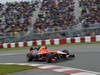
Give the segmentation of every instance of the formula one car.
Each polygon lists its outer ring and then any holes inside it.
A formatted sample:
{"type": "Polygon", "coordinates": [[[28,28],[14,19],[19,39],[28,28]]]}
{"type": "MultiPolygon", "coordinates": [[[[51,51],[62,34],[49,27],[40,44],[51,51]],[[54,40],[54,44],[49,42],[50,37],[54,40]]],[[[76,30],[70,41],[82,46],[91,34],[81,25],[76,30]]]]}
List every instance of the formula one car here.
{"type": "Polygon", "coordinates": [[[27,54],[27,60],[28,62],[33,61],[47,62],[50,63],[56,62],[60,60],[65,60],[72,59],[76,56],[74,54],[70,54],[68,50],[58,50],[48,49],[44,47],[42,47],[38,50],[30,49],[27,54]]]}

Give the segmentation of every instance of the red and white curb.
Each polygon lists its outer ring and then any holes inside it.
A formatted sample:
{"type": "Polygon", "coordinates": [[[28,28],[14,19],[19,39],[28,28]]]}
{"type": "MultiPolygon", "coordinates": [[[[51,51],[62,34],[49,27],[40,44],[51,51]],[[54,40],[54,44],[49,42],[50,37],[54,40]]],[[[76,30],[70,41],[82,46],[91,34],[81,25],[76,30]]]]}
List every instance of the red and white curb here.
{"type": "Polygon", "coordinates": [[[98,72],[96,72],[85,70],[74,68],[68,67],[58,66],[54,65],[42,64],[37,64],[23,63],[0,63],[1,64],[3,64],[12,65],[10,64],[14,65],[12,64],[19,65],[24,65],[33,66],[37,67],[41,69],[49,70],[57,72],[61,72],[66,74],[69,75],[100,75],[100,73],[98,72]]]}
{"type": "Polygon", "coordinates": [[[67,38],[64,38],[52,39],[39,40],[29,41],[20,42],[12,43],[6,43],[0,44],[0,48],[14,48],[19,47],[17,48],[22,47],[34,46],[45,45],[59,45],[71,43],[89,43],[96,42],[100,42],[100,35],[98,35],[94,36],[96,35],[92,36],[80,37],[67,38]]]}

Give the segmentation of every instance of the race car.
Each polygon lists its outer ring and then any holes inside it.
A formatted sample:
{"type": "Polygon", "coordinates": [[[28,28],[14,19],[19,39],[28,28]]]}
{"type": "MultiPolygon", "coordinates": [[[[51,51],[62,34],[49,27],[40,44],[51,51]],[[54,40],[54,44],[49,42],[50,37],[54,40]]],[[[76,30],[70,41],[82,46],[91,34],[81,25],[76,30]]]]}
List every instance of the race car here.
{"type": "Polygon", "coordinates": [[[74,54],[70,54],[68,50],[64,49],[66,50],[58,50],[52,49],[48,49],[44,46],[42,46],[42,47],[37,50],[36,50],[32,48],[27,52],[27,60],[28,62],[33,61],[47,62],[50,63],[56,62],[60,60],[65,60],[72,59],[76,56],[74,54]]]}

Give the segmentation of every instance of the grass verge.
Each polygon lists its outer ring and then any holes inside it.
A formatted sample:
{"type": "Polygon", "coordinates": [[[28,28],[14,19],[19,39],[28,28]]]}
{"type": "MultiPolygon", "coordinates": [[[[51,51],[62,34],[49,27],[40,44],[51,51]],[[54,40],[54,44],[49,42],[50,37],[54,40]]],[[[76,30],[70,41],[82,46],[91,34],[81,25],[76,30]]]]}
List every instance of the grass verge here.
{"type": "Polygon", "coordinates": [[[36,68],[37,67],[27,66],[21,65],[23,66],[17,65],[8,65],[0,64],[0,75],[6,75],[10,73],[22,71],[32,69],[36,68]]]}
{"type": "MultiPolygon", "coordinates": [[[[47,45],[47,47],[52,47],[65,46],[78,45],[82,45],[95,44],[100,44],[100,42],[94,42],[90,43],[70,43],[59,45],[47,45]]],[[[17,48],[1,48],[0,51],[4,51],[15,50],[20,50],[29,49],[31,47],[19,47],[21,48],[15,47],[17,48]]]]}

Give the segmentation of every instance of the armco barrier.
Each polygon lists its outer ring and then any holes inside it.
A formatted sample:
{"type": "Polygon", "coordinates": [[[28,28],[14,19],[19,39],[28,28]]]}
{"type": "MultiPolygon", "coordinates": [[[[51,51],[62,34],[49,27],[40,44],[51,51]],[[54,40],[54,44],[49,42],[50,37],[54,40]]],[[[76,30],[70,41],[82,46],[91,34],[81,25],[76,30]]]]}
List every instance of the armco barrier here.
{"type": "Polygon", "coordinates": [[[98,36],[91,36],[81,37],[67,38],[53,39],[42,40],[30,41],[24,42],[10,43],[5,43],[0,45],[0,48],[9,48],[22,47],[32,46],[45,45],[58,45],[70,43],[85,43],[98,42],[100,41],[100,35],[96,35],[98,36]]]}

